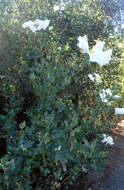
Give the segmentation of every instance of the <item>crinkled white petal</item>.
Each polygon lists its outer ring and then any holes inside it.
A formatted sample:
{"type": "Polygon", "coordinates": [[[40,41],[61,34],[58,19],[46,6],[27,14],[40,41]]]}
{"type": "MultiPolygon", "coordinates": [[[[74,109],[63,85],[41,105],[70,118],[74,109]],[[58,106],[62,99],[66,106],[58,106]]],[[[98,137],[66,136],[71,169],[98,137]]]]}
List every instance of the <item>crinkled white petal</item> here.
{"type": "Polygon", "coordinates": [[[105,90],[104,89],[99,93],[100,99],[101,97],[102,102],[108,103],[107,95],[108,96],[112,95],[111,94],[111,90],[109,88],[105,90]]]}
{"type": "Polygon", "coordinates": [[[79,43],[76,45],[81,49],[82,49],[84,53],[88,53],[89,55],[89,48],[87,36],[86,35],[82,37],[80,35],[78,38],[79,43]]]}
{"type": "Polygon", "coordinates": [[[92,81],[94,81],[94,76],[92,74],[88,74],[89,79],[92,81]]]}
{"type": "Polygon", "coordinates": [[[51,21],[47,19],[45,20],[36,19],[35,21],[30,21],[26,22],[21,26],[24,28],[28,28],[33,32],[35,32],[39,30],[44,29],[45,30],[48,26],[50,22],[51,21]]]}
{"type": "Polygon", "coordinates": [[[36,27],[34,25],[29,28],[34,34],[37,30],[36,27]]]}
{"type": "Polygon", "coordinates": [[[94,47],[93,48],[94,53],[96,50],[96,52],[103,51],[104,46],[105,42],[103,41],[98,41],[94,47]]]}
{"type": "Polygon", "coordinates": [[[36,32],[37,30],[32,21],[29,21],[25,22],[22,26],[25,30],[25,28],[29,28],[32,32],[36,32]]]}
{"type": "Polygon", "coordinates": [[[105,64],[104,53],[102,52],[95,52],[97,51],[94,52],[89,54],[90,58],[91,63],[92,62],[95,62],[99,64],[101,66],[103,66],[105,64]]]}
{"type": "Polygon", "coordinates": [[[111,49],[104,51],[104,54],[105,64],[107,64],[111,61],[112,51],[111,49]]]}
{"type": "Polygon", "coordinates": [[[106,97],[105,93],[101,93],[99,94],[102,101],[102,102],[107,103],[108,103],[108,99],[106,97]]]}
{"type": "Polygon", "coordinates": [[[86,35],[82,37],[80,36],[78,37],[78,41],[79,41],[77,45],[80,49],[82,49],[84,53],[88,53],[90,58],[91,63],[92,62],[95,62],[99,64],[102,68],[102,66],[107,64],[111,61],[112,51],[111,49],[104,51],[103,48],[104,50],[104,46],[105,42],[103,41],[98,41],[93,47],[91,52],[89,52],[89,48],[87,36],[86,35]]]}
{"type": "Polygon", "coordinates": [[[111,89],[109,88],[103,91],[108,95],[111,95],[111,89]]]}
{"type": "Polygon", "coordinates": [[[44,30],[49,26],[50,20],[46,19],[44,22],[44,27],[43,28],[44,30]]]}
{"type": "Polygon", "coordinates": [[[28,27],[29,29],[33,24],[34,23],[30,20],[22,24],[22,26],[24,29],[28,27]]]}
{"type": "Polygon", "coordinates": [[[93,46],[92,53],[89,53],[90,59],[91,62],[95,62],[99,64],[101,66],[108,64],[110,62],[112,54],[112,50],[111,49],[104,51],[103,50],[105,42],[104,41],[102,42],[103,41],[98,41],[94,47],[93,46]]]}
{"type": "Polygon", "coordinates": [[[46,29],[48,26],[50,22],[51,21],[47,19],[45,20],[36,19],[33,23],[34,23],[34,27],[35,26],[37,30],[42,30],[40,29],[46,30],[46,29]]]}
{"type": "Polygon", "coordinates": [[[103,138],[104,137],[102,141],[102,143],[105,143],[110,145],[114,145],[114,142],[112,137],[110,136],[106,137],[108,136],[105,134],[103,134],[103,138]]]}
{"type": "Polygon", "coordinates": [[[110,62],[112,53],[112,52],[111,48],[110,50],[104,51],[94,51],[93,53],[89,53],[90,59],[91,62],[95,62],[99,64],[101,66],[108,64],[110,62]]]}
{"type": "Polygon", "coordinates": [[[88,74],[89,79],[94,82],[95,80],[97,83],[101,83],[102,82],[101,77],[98,73],[93,73],[95,74],[88,74]]]}
{"type": "Polygon", "coordinates": [[[114,142],[112,137],[110,136],[108,136],[107,139],[107,144],[112,145],[114,145],[114,142]]]}
{"type": "Polygon", "coordinates": [[[37,30],[41,30],[42,28],[43,22],[42,24],[43,21],[39,19],[36,19],[33,23],[37,30]]]}

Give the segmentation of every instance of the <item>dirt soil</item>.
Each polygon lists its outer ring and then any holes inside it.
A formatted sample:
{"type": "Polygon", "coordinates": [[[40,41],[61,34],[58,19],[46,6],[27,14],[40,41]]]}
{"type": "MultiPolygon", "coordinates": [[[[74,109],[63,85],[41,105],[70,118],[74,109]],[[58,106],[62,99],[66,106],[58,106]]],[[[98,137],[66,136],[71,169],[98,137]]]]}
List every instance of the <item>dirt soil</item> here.
{"type": "Polygon", "coordinates": [[[117,127],[117,128],[113,130],[112,134],[114,141],[114,146],[110,147],[110,152],[107,160],[105,164],[105,169],[104,169],[102,177],[91,187],[91,190],[124,190],[124,126],[122,127],[117,127]]]}

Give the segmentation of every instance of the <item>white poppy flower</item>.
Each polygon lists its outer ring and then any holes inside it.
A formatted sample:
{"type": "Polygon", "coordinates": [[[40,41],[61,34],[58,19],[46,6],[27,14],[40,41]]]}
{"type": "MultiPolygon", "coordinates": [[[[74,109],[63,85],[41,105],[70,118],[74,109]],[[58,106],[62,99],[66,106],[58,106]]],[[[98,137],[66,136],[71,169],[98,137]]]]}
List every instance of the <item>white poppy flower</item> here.
{"type": "Polygon", "coordinates": [[[92,49],[94,52],[98,52],[103,51],[103,50],[105,43],[104,41],[98,41],[95,46],[94,45],[92,49]]]}
{"type": "Polygon", "coordinates": [[[107,139],[107,144],[112,145],[114,145],[114,142],[112,137],[110,136],[108,136],[107,139]]]}
{"type": "Polygon", "coordinates": [[[31,20],[28,21],[24,23],[23,24],[22,26],[25,30],[25,28],[29,28],[32,32],[36,32],[36,28],[31,20]]]}
{"type": "Polygon", "coordinates": [[[103,88],[102,92],[99,93],[100,99],[101,97],[102,102],[108,103],[107,95],[108,96],[112,95],[111,94],[111,90],[109,88],[105,90],[103,88]]]}
{"type": "Polygon", "coordinates": [[[103,134],[103,138],[104,137],[102,141],[102,143],[106,143],[106,145],[109,144],[110,145],[114,145],[114,142],[112,137],[110,136],[106,137],[108,136],[105,134],[103,134]]]}
{"type": "Polygon", "coordinates": [[[104,51],[103,52],[104,45],[105,43],[101,41],[98,41],[94,47],[93,48],[93,52],[89,54],[90,58],[91,63],[92,62],[95,62],[99,64],[101,66],[108,64],[110,62],[112,54],[112,50],[111,49],[104,51]]]}
{"type": "Polygon", "coordinates": [[[46,19],[44,20],[36,19],[33,23],[37,30],[42,30],[40,29],[46,30],[46,29],[48,26],[50,22],[50,20],[46,19]]]}
{"type": "Polygon", "coordinates": [[[30,20],[28,21],[24,23],[23,23],[22,27],[24,28],[29,27],[33,25],[33,22],[30,20]]]}
{"type": "Polygon", "coordinates": [[[26,22],[21,26],[24,28],[28,28],[33,32],[35,32],[42,29],[45,30],[48,26],[50,22],[51,21],[47,19],[45,20],[36,19],[35,21],[31,21],[31,20],[27,22],[26,22]]]}
{"type": "Polygon", "coordinates": [[[103,50],[105,42],[103,41],[98,41],[94,47],[93,47],[91,52],[89,52],[89,48],[87,36],[86,35],[82,37],[80,35],[78,38],[79,43],[77,45],[79,48],[83,50],[83,52],[89,54],[90,60],[91,62],[95,62],[99,64],[101,66],[108,64],[110,62],[112,54],[112,50],[110,49],[105,51],[103,50]]]}
{"type": "Polygon", "coordinates": [[[89,55],[89,48],[87,36],[86,35],[82,37],[80,35],[78,38],[79,43],[76,45],[81,49],[82,49],[84,53],[88,53],[89,55]]]}

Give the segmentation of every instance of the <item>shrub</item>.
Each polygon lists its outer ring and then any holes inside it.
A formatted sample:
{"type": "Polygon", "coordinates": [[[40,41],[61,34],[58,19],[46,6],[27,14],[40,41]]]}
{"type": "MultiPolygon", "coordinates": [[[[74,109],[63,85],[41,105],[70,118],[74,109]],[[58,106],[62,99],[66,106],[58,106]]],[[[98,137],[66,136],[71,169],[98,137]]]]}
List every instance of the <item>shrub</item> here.
{"type": "Polygon", "coordinates": [[[50,64],[44,59],[41,64],[34,64],[30,70],[29,78],[30,86],[36,98],[33,106],[26,110],[28,120],[18,124],[16,117],[17,114],[21,108],[20,102],[15,99],[11,102],[9,102],[9,108],[5,110],[8,115],[3,117],[3,127],[7,140],[7,153],[1,160],[1,167],[4,171],[4,187],[11,189],[35,189],[39,188],[50,189],[57,189],[61,187],[65,188],[78,177],[79,173],[84,170],[88,172],[92,170],[100,171],[105,157],[105,153],[101,147],[102,133],[110,128],[110,118],[111,114],[109,106],[102,102],[99,96],[99,86],[88,79],[88,67],[92,67],[88,61],[87,55],[81,63],[79,70],[76,63],[75,58],[65,65],[56,64],[52,65],[50,64]]]}

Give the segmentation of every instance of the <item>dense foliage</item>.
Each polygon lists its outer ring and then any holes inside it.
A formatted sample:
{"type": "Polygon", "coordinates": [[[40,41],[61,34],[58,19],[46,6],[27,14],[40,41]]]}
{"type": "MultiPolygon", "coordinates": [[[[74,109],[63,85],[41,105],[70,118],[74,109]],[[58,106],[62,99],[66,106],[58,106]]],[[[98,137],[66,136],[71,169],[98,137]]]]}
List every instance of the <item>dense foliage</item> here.
{"type": "MultiPolygon", "coordinates": [[[[1,82],[1,98],[6,102],[1,105],[0,126],[1,147],[0,176],[1,189],[13,190],[30,189],[68,189],[81,173],[87,173],[91,171],[95,171],[100,172],[102,168],[104,159],[106,158],[106,150],[102,143],[103,133],[108,133],[111,128],[115,126],[114,107],[118,102],[114,96],[118,94],[119,89],[118,84],[120,84],[118,75],[120,52],[116,45],[117,37],[109,35],[113,33],[112,22],[113,12],[107,15],[108,12],[100,1],[96,0],[73,1],[68,2],[62,10],[54,11],[54,4],[59,5],[61,2],[41,0],[34,1],[28,0],[19,0],[15,2],[0,0],[0,26],[1,30],[0,35],[1,48],[0,46],[1,82]],[[113,54],[110,64],[101,67],[96,63],[89,62],[89,55],[82,52],[77,45],[79,36],[83,36],[88,35],[89,43],[91,47],[95,44],[95,40],[105,40],[106,44],[105,49],[112,48],[113,54]],[[25,29],[21,26],[25,21],[39,19],[46,19],[50,19],[50,23],[46,30],[41,30],[34,33],[27,28],[25,29]],[[103,89],[107,89],[111,88],[111,94],[105,94],[107,101],[103,101],[100,95],[103,89]],[[94,75],[96,73],[100,75],[101,81],[97,81],[97,79],[91,80],[89,74],[94,75]]],[[[112,5],[115,6],[114,0],[112,5]]]]}

